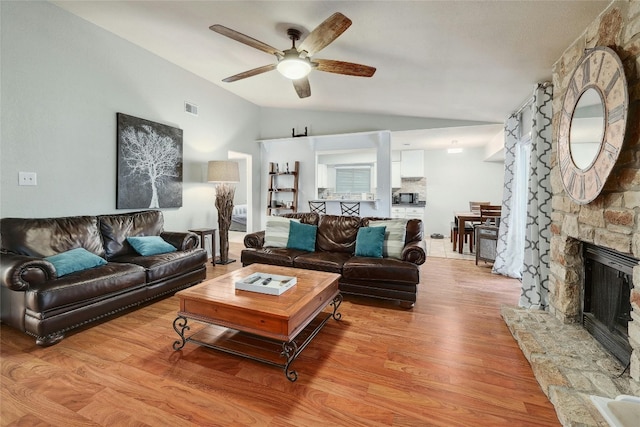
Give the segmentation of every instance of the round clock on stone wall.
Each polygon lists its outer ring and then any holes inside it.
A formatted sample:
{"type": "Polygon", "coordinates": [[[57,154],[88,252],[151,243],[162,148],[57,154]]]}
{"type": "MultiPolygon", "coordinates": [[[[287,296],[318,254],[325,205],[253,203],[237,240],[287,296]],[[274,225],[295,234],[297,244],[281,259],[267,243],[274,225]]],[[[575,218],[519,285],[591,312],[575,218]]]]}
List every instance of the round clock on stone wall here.
{"type": "Polygon", "coordinates": [[[623,143],[628,109],[628,89],[623,67],[618,55],[611,49],[606,47],[596,47],[587,51],[571,76],[563,102],[559,125],[558,142],[558,159],[563,185],[568,195],[578,204],[587,204],[594,200],[600,193],[617,159],[623,143]]]}

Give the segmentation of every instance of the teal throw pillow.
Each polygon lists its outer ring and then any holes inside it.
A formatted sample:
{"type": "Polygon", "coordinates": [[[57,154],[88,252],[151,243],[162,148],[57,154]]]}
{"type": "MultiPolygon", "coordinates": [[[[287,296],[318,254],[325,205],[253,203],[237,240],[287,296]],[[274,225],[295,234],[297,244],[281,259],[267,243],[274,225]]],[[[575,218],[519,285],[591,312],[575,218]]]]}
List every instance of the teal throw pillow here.
{"type": "Polygon", "coordinates": [[[126,240],[134,249],[138,254],[145,256],[174,252],[177,250],[174,246],[168,243],[159,236],[141,236],[139,237],[128,237],[126,240]]]}
{"type": "Polygon", "coordinates": [[[287,243],[287,248],[293,249],[297,249],[311,252],[315,252],[315,246],[317,230],[317,226],[292,221],[290,224],[289,237],[287,243]]]}
{"type": "Polygon", "coordinates": [[[360,227],[357,234],[356,240],[355,255],[358,256],[364,257],[383,258],[383,250],[386,227],[384,225],[379,227],[360,227]]]}
{"type": "Polygon", "coordinates": [[[77,248],[44,258],[53,264],[55,268],[58,277],[70,274],[74,272],[80,271],[107,264],[107,261],[101,257],[90,252],[83,248],[77,248]]]}

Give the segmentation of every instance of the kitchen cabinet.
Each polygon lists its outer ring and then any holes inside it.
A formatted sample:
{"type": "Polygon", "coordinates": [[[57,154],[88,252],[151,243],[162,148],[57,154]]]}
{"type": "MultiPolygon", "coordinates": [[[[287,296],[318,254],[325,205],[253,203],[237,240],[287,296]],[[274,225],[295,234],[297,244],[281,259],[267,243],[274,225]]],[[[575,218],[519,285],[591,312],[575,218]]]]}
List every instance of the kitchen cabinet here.
{"type": "Polygon", "coordinates": [[[394,188],[399,188],[402,186],[401,175],[401,162],[399,161],[393,161],[392,163],[391,174],[391,187],[394,188]]]}
{"type": "Polygon", "coordinates": [[[317,167],[317,188],[328,188],[328,176],[327,165],[325,164],[318,164],[317,167]]]}
{"type": "Polygon", "coordinates": [[[414,207],[396,206],[392,206],[391,211],[391,218],[410,219],[420,219],[424,221],[425,207],[414,207]]]}
{"type": "Polygon", "coordinates": [[[406,209],[405,218],[410,219],[414,218],[424,220],[424,218],[425,208],[421,207],[407,207],[406,209]]]}
{"type": "Polygon", "coordinates": [[[401,153],[401,177],[411,178],[418,177],[424,177],[424,150],[402,150],[401,153]]]}
{"type": "Polygon", "coordinates": [[[391,218],[395,218],[404,219],[406,214],[406,208],[396,207],[392,207],[391,210],[391,218]]]}

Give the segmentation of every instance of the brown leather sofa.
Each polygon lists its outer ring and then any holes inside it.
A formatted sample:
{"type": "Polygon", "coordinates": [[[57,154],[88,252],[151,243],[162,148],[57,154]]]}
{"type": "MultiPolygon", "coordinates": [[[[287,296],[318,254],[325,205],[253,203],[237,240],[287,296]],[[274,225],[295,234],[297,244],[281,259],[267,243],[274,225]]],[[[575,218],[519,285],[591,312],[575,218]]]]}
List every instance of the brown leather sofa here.
{"type": "Polygon", "coordinates": [[[265,231],[247,234],[244,240],[245,248],[240,255],[244,266],[256,263],[269,264],[340,273],[339,288],[343,293],[400,301],[402,308],[412,308],[416,300],[417,286],[420,281],[419,266],[425,262],[426,256],[422,221],[418,219],[410,219],[407,223],[404,247],[402,251],[402,259],[390,258],[374,258],[355,256],[355,244],[359,227],[366,226],[373,220],[389,220],[387,218],[323,215],[315,213],[292,213],[281,216],[299,219],[301,223],[317,225],[316,244],[314,253],[296,249],[264,247],[265,231]]]}
{"type": "Polygon", "coordinates": [[[1,245],[0,272],[1,321],[34,337],[38,345],[51,345],[60,341],[68,331],[200,282],[205,278],[207,255],[205,250],[197,248],[198,236],[189,232],[163,232],[163,217],[161,211],[143,211],[123,214],[33,219],[5,218],[0,220],[1,245]],[[54,265],[44,258],[76,248],[82,248],[108,261],[104,265],[58,277],[54,265]],[[135,252],[125,238],[133,236],[160,236],[178,250],[156,255],[142,256],[135,252]]]}

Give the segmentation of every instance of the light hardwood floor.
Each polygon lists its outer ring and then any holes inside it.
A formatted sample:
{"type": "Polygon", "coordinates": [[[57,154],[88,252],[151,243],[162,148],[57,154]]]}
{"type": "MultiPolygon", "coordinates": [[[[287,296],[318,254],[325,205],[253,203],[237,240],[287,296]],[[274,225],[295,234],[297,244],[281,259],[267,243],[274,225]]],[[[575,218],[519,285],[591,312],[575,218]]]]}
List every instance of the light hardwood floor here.
{"type": "MultiPolygon", "coordinates": [[[[280,369],[189,344],[177,353],[171,347],[177,336],[172,327],[178,306],[177,297],[170,297],[73,334],[50,348],[38,348],[31,338],[2,324],[0,341],[1,359],[0,425],[5,426],[93,426],[231,426],[556,426],[560,425],[552,405],[543,394],[527,362],[498,313],[502,304],[515,305],[518,298],[518,281],[490,274],[490,267],[463,260],[429,258],[421,270],[421,284],[415,309],[405,311],[393,303],[346,296],[341,308],[342,322],[331,320],[293,364],[299,375],[297,382],[289,383],[280,369]]],[[[208,267],[208,278],[241,267],[238,262],[225,266],[208,267]]],[[[239,259],[240,244],[231,243],[231,257],[239,259]]]]}

